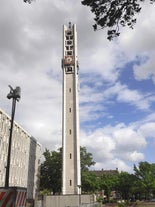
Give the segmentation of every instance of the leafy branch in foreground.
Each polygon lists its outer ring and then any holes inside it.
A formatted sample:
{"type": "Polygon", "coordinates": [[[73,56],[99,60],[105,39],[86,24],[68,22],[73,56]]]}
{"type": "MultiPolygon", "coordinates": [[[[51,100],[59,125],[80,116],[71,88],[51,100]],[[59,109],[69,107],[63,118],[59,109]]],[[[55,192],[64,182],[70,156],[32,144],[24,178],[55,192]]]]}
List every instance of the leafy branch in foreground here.
{"type": "Polygon", "coordinates": [[[29,4],[33,1],[35,0],[22,0],[26,3],[30,3],[29,4]]]}
{"type": "MultiPolygon", "coordinates": [[[[134,26],[136,22],[136,18],[135,15],[139,13],[140,13],[142,6],[142,2],[147,1],[145,0],[110,0],[112,1],[106,0],[83,0],[81,3],[84,5],[89,6],[91,7],[91,11],[95,14],[95,23],[93,26],[94,30],[108,28],[107,37],[107,39],[111,40],[115,37],[119,36],[120,32],[119,27],[122,26],[124,27],[127,26],[132,29],[133,29],[134,26]]],[[[155,0],[148,0],[151,1],[149,2],[154,4],[155,0]]]]}

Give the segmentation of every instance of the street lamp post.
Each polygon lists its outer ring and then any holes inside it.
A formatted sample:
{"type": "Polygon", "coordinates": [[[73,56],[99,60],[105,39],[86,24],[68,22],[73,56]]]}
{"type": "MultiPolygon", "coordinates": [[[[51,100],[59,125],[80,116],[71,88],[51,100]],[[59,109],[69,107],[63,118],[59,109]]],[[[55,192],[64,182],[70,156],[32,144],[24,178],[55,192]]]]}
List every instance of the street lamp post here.
{"type": "Polygon", "coordinates": [[[79,197],[79,207],[81,204],[81,185],[77,185],[78,189],[79,193],[78,191],[79,197]]]}
{"type": "Polygon", "coordinates": [[[8,188],[9,186],[9,182],[10,166],[10,162],[11,152],[12,136],[13,128],[14,118],[16,105],[16,101],[20,101],[19,100],[21,96],[21,91],[20,87],[17,86],[14,90],[9,84],[10,92],[7,96],[8,99],[12,99],[12,105],[11,120],[10,133],[9,137],[8,152],[7,161],[6,170],[5,183],[5,187],[8,188]]]}

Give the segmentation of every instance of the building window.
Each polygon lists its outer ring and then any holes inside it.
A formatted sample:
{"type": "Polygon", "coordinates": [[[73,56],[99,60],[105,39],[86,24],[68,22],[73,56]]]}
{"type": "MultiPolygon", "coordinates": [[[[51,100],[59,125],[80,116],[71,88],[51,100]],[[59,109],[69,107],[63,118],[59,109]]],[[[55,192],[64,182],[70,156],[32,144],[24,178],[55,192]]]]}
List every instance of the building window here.
{"type": "Polygon", "coordinates": [[[69,112],[71,113],[71,108],[69,108],[69,112]]]}
{"type": "Polygon", "coordinates": [[[71,88],[69,88],[69,92],[71,93],[71,88]]]}
{"type": "Polygon", "coordinates": [[[67,33],[67,35],[72,35],[72,31],[68,30],[67,33]]]}
{"type": "Polygon", "coordinates": [[[71,73],[72,71],[72,67],[67,67],[66,70],[67,73],[71,73]]]}
{"type": "Polygon", "coordinates": [[[72,186],[72,180],[70,180],[70,186],[72,186]]]}
{"type": "Polygon", "coordinates": [[[72,51],[67,51],[67,55],[72,55],[72,51]]]}
{"type": "Polygon", "coordinates": [[[72,159],[72,154],[70,152],[70,159],[72,159]]]}
{"type": "Polygon", "coordinates": [[[69,131],[69,134],[71,134],[71,128],[69,131]]]}
{"type": "Polygon", "coordinates": [[[67,41],[67,45],[72,45],[72,41],[67,41]]]}

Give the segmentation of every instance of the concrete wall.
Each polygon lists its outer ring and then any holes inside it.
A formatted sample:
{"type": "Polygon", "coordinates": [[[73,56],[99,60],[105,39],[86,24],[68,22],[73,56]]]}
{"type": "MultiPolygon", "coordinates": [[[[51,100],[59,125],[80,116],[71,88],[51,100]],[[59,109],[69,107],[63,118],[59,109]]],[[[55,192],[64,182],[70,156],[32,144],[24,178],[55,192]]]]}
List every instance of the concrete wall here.
{"type": "Polygon", "coordinates": [[[54,196],[44,196],[43,198],[42,207],[76,207],[81,205],[84,204],[94,203],[96,200],[94,195],[58,195],[54,196]]]}

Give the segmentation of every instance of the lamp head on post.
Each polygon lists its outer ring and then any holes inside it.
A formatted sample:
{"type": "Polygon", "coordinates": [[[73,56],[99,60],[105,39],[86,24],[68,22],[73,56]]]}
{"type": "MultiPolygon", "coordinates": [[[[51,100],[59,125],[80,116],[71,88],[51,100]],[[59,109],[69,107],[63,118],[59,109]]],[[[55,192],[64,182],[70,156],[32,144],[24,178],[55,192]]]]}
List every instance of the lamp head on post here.
{"type": "Polygon", "coordinates": [[[18,100],[16,101],[19,101],[21,97],[21,89],[18,85],[15,89],[11,88],[13,87],[9,85],[10,91],[10,92],[7,96],[8,99],[12,99],[11,98],[18,100]]]}

